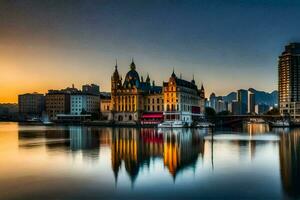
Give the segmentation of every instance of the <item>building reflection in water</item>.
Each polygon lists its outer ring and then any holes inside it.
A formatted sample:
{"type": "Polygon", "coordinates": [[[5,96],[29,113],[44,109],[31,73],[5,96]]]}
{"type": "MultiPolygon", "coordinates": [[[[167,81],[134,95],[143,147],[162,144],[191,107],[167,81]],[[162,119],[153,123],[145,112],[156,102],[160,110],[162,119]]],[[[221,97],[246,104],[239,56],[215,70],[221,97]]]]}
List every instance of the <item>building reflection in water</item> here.
{"type": "Polygon", "coordinates": [[[286,133],[286,130],[282,129],[277,129],[276,132],[281,134],[280,135],[279,150],[280,162],[281,176],[283,187],[285,191],[289,196],[296,197],[300,198],[300,189],[299,191],[300,185],[300,129],[293,129],[288,132],[290,133],[286,133]]]}
{"type": "Polygon", "coordinates": [[[69,136],[69,130],[64,128],[57,128],[55,129],[48,129],[42,130],[44,129],[38,130],[40,129],[34,130],[25,130],[19,129],[18,133],[19,143],[19,147],[24,149],[28,149],[42,147],[46,146],[48,150],[54,150],[64,148],[64,149],[68,149],[70,145],[69,136]]]}
{"type": "Polygon", "coordinates": [[[270,130],[270,129],[268,124],[264,123],[244,123],[243,126],[243,131],[245,131],[249,134],[251,135],[254,134],[264,134],[271,131],[270,130]]]}
{"type": "Polygon", "coordinates": [[[135,129],[113,129],[111,152],[112,169],[113,169],[116,181],[117,181],[119,171],[123,162],[126,170],[132,182],[135,181],[141,168],[149,165],[151,158],[155,163],[155,158],[162,158],[171,175],[175,179],[178,172],[186,167],[190,166],[194,167],[199,155],[203,156],[204,152],[204,138],[196,131],[180,129],[176,131],[172,130],[164,132],[159,132],[155,129],[135,129]]]}
{"type": "MultiPolygon", "coordinates": [[[[32,150],[45,147],[48,152],[56,151],[74,154],[79,153],[84,158],[96,160],[100,157],[100,147],[105,147],[110,148],[111,160],[111,166],[117,183],[119,172],[123,166],[130,179],[133,184],[138,176],[141,169],[149,167],[151,162],[158,164],[162,164],[167,170],[171,177],[175,180],[178,174],[186,169],[195,168],[197,162],[200,156],[202,160],[205,153],[211,156],[211,161],[213,166],[214,156],[218,156],[220,148],[224,144],[239,148],[237,151],[244,154],[239,156],[245,159],[244,150],[249,150],[249,159],[255,157],[256,148],[259,144],[263,144],[264,140],[257,140],[253,137],[261,136],[260,134],[264,132],[269,134],[268,128],[252,126],[253,127],[245,129],[250,136],[250,139],[239,139],[240,136],[245,136],[245,133],[236,135],[237,139],[223,140],[225,134],[218,136],[218,133],[211,135],[207,130],[175,129],[161,132],[155,129],[115,128],[105,128],[74,126],[69,127],[40,129],[32,130],[24,130],[20,129],[18,133],[19,141],[19,148],[32,150]],[[217,147],[214,153],[214,145],[217,147]]],[[[267,141],[279,145],[279,151],[282,185],[285,192],[292,197],[300,197],[300,165],[300,129],[272,129],[272,132],[279,136],[280,140],[273,140],[267,141]]]]}
{"type": "Polygon", "coordinates": [[[149,167],[151,159],[154,163],[158,159],[162,159],[164,165],[175,180],[176,176],[179,172],[187,167],[194,167],[199,155],[203,158],[204,152],[204,136],[208,131],[199,131],[187,129],[169,130],[164,132],[160,132],[156,129],[115,128],[114,129],[106,128],[99,128],[79,126],[70,126],[68,127],[43,129],[35,131],[29,131],[19,130],[19,147],[22,149],[30,148],[45,147],[48,152],[70,152],[75,154],[80,153],[84,159],[88,159],[97,160],[100,155],[100,146],[108,146],[111,150],[111,159],[112,169],[117,180],[119,171],[123,165],[133,184],[137,177],[142,167],[149,167]]]}
{"type": "Polygon", "coordinates": [[[46,149],[49,153],[57,151],[64,152],[78,153],[82,153],[82,158],[87,159],[98,160],[99,156],[100,146],[110,145],[111,139],[110,137],[111,133],[109,128],[104,128],[100,129],[92,127],[76,126],[68,126],[70,127],[55,128],[53,129],[51,128],[43,130],[31,131],[25,131],[20,129],[18,134],[19,140],[19,147],[23,149],[29,149],[40,147],[46,147],[46,149]]]}

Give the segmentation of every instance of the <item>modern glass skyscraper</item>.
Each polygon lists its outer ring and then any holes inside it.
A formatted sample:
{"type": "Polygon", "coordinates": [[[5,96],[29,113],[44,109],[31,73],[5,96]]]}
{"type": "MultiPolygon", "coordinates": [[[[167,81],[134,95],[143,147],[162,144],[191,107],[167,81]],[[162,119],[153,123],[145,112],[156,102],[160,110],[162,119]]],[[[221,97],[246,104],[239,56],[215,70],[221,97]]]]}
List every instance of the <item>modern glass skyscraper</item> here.
{"type": "Polygon", "coordinates": [[[241,89],[237,91],[237,95],[239,104],[239,109],[241,110],[239,110],[241,115],[247,114],[248,102],[248,91],[243,89],[241,89]]]}
{"type": "Polygon", "coordinates": [[[286,115],[290,115],[294,117],[300,116],[300,43],[291,43],[284,47],[286,48],[279,57],[278,66],[278,81],[279,99],[279,103],[280,113],[286,115]]]}

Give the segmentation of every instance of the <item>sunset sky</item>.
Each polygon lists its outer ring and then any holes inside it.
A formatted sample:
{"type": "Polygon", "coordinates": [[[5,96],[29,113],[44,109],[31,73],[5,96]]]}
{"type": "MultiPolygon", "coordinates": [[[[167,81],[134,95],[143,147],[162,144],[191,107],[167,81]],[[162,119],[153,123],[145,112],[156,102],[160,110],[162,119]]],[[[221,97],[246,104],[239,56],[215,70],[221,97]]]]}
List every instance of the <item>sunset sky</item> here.
{"type": "Polygon", "coordinates": [[[187,1],[173,0],[145,1],[141,0],[131,1],[120,0],[84,1],[77,0],[73,1],[21,0],[2,0],[0,4],[0,102],[17,102],[17,94],[31,92],[40,92],[44,93],[49,89],[58,89],[67,87],[74,83],[76,87],[89,83],[95,83],[100,85],[102,91],[110,91],[110,77],[114,69],[115,59],[118,59],[119,69],[123,77],[129,69],[130,59],[134,57],[138,73],[145,76],[148,72],[151,79],[155,80],[157,85],[168,79],[174,66],[177,75],[182,74],[183,78],[191,80],[194,73],[196,81],[199,85],[203,82],[207,92],[207,96],[213,91],[220,95],[224,95],[236,89],[253,87],[260,90],[271,91],[277,88],[277,59],[286,44],[293,41],[300,41],[300,4],[295,1],[261,0],[237,1],[233,0],[221,1],[187,1]]]}

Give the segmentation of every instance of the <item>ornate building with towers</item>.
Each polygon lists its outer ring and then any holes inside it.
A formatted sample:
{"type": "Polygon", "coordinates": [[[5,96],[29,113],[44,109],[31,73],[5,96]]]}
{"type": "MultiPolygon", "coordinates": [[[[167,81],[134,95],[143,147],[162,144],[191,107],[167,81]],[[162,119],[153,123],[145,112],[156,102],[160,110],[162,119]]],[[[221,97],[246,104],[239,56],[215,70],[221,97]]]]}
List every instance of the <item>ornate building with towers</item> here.
{"type": "Polygon", "coordinates": [[[118,71],[118,66],[116,62],[115,70],[111,78],[111,112],[112,114],[111,119],[115,121],[122,122],[129,122],[140,121],[144,113],[158,113],[163,111],[163,104],[162,87],[156,86],[154,81],[151,82],[149,75],[147,75],[145,82],[142,76],[140,77],[136,70],[136,66],[133,60],[130,65],[130,69],[123,80],[121,76],[118,71]]]}
{"type": "Polygon", "coordinates": [[[164,82],[162,86],[156,86],[154,81],[151,82],[149,75],[144,79],[136,70],[136,66],[133,60],[123,81],[123,79],[118,70],[118,66],[116,62],[114,73],[111,77],[111,116],[108,118],[118,123],[139,122],[143,124],[156,124],[164,120],[181,120],[188,123],[199,118],[204,111],[205,92],[203,85],[199,90],[194,79],[190,81],[183,80],[175,75],[174,70],[171,75],[168,82],[164,82]]]}
{"type": "Polygon", "coordinates": [[[184,80],[180,77],[177,77],[173,69],[173,72],[170,77],[168,82],[163,83],[164,107],[164,121],[174,121],[179,120],[191,124],[194,120],[198,120],[199,118],[203,116],[201,112],[204,108],[204,101],[205,97],[203,84],[199,91],[194,79],[194,78],[190,81],[184,80]]]}

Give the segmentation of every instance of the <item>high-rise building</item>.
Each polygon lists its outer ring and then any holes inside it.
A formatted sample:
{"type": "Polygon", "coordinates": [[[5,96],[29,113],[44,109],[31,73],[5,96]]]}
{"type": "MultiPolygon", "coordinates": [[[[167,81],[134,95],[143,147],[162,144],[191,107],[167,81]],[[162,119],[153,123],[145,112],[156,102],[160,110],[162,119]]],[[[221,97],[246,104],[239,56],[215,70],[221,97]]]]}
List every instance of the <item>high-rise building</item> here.
{"type": "Polygon", "coordinates": [[[217,103],[217,98],[215,94],[216,93],[212,93],[210,96],[209,101],[209,107],[213,108],[215,111],[216,109],[217,105],[216,107],[217,103]]]}
{"type": "Polygon", "coordinates": [[[217,112],[215,113],[221,113],[219,112],[227,111],[227,101],[226,103],[223,99],[219,98],[218,98],[215,111],[217,112]]]}
{"type": "Polygon", "coordinates": [[[265,104],[258,104],[256,105],[255,106],[255,113],[258,114],[263,114],[267,113],[270,109],[270,106],[265,104]]]}
{"type": "Polygon", "coordinates": [[[248,92],[248,97],[247,108],[247,112],[251,114],[251,113],[255,113],[255,94],[249,91],[248,92]]]}
{"type": "Polygon", "coordinates": [[[291,43],[284,47],[285,49],[279,57],[278,66],[278,80],[279,102],[279,108],[281,114],[288,114],[295,117],[300,115],[300,43],[291,43]]]}
{"type": "Polygon", "coordinates": [[[248,91],[243,89],[241,89],[237,91],[237,95],[239,104],[239,110],[241,115],[247,114],[247,110],[248,98],[248,91]]]}
{"type": "Polygon", "coordinates": [[[205,95],[205,90],[203,84],[201,84],[201,89],[199,90],[200,98],[200,108],[202,113],[206,112],[205,111],[205,104],[206,100],[205,95]]]}
{"type": "Polygon", "coordinates": [[[29,93],[25,94],[22,94],[18,96],[19,113],[21,117],[25,118],[24,119],[28,118],[37,117],[41,117],[42,113],[44,109],[45,104],[44,99],[45,101],[44,96],[43,94],[35,93],[29,93]]]}
{"type": "Polygon", "coordinates": [[[239,115],[240,113],[240,109],[239,102],[236,100],[232,100],[228,105],[228,111],[232,113],[232,115],[239,115]]]}

